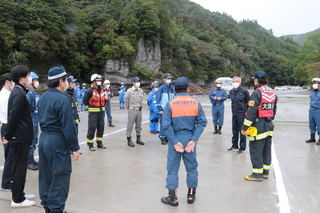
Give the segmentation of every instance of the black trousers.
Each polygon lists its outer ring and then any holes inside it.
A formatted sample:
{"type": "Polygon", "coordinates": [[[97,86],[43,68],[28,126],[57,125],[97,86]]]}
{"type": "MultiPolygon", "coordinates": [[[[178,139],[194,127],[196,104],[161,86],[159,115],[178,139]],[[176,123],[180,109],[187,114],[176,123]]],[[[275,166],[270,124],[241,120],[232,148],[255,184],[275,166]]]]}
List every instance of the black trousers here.
{"type": "Polygon", "coordinates": [[[268,136],[268,137],[261,140],[251,141],[250,142],[250,153],[252,165],[254,169],[262,169],[264,164],[268,166],[271,164],[271,153],[272,137],[268,136]]]}
{"type": "Polygon", "coordinates": [[[25,199],[24,194],[24,190],[26,178],[27,169],[28,155],[29,149],[32,142],[33,141],[27,141],[29,142],[15,143],[10,143],[12,151],[13,158],[12,173],[12,183],[11,187],[12,193],[12,200],[17,203],[22,203],[25,199]]]}
{"type": "Polygon", "coordinates": [[[87,139],[93,140],[95,132],[96,132],[96,137],[103,137],[104,131],[104,124],[105,126],[104,120],[105,116],[105,112],[104,111],[102,112],[96,112],[92,113],[90,112],[88,116],[88,126],[87,139]]]}
{"type": "MultiPolygon", "coordinates": [[[[13,159],[12,152],[10,144],[3,144],[4,148],[4,156],[5,160],[3,172],[2,176],[2,180],[1,187],[4,189],[11,189],[11,179],[12,165],[13,159]]],[[[6,124],[3,124],[1,128],[1,138],[5,135],[6,131],[6,124]]]]}
{"type": "Polygon", "coordinates": [[[232,134],[233,132],[232,141],[232,147],[237,149],[240,148],[240,150],[245,150],[246,148],[246,136],[241,134],[241,128],[243,124],[245,118],[244,114],[238,115],[234,114],[236,115],[232,115],[232,134]],[[239,140],[239,136],[240,138],[240,147],[238,146],[239,140]]]}

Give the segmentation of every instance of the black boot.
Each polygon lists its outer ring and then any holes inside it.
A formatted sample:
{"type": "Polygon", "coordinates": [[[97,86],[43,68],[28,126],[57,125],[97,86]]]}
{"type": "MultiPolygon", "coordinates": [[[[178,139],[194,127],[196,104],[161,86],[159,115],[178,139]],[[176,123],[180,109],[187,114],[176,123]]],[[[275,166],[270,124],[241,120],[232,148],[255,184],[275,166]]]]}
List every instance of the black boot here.
{"type": "Polygon", "coordinates": [[[135,146],[132,141],[131,138],[132,137],[127,137],[128,146],[132,147],[136,147],[135,146]]]}
{"type": "Polygon", "coordinates": [[[219,126],[218,133],[218,134],[222,134],[221,130],[222,128],[222,126],[219,126]]]}
{"type": "Polygon", "coordinates": [[[109,127],[115,127],[112,123],[112,121],[109,121],[109,127]]]}
{"type": "Polygon", "coordinates": [[[175,190],[169,190],[169,195],[170,196],[166,197],[165,196],[161,198],[161,202],[165,203],[166,204],[174,206],[178,206],[179,202],[178,204],[178,200],[176,196],[175,190]]]}
{"type": "Polygon", "coordinates": [[[38,170],[38,166],[34,164],[32,160],[32,156],[28,156],[28,163],[27,168],[31,170],[38,170]]]}
{"type": "Polygon", "coordinates": [[[108,148],[104,145],[103,145],[102,141],[96,141],[97,143],[97,148],[104,149],[108,148]]]}
{"type": "Polygon", "coordinates": [[[269,174],[269,170],[263,170],[263,176],[262,174],[263,179],[268,179],[269,174]]]}
{"type": "Polygon", "coordinates": [[[46,213],[50,213],[51,212],[49,208],[45,207],[44,206],[45,212],[46,213]]]}
{"type": "Polygon", "coordinates": [[[38,162],[36,160],[35,162],[34,155],[30,156],[32,157],[32,161],[34,165],[38,166],[38,162]]]}
{"type": "Polygon", "coordinates": [[[311,133],[311,138],[307,140],[306,139],[306,143],[316,142],[315,137],[315,133],[311,133]]]}
{"type": "Polygon", "coordinates": [[[190,205],[191,204],[195,201],[196,195],[195,197],[196,193],[196,188],[188,188],[187,201],[190,205]]]}
{"type": "Polygon", "coordinates": [[[87,146],[88,145],[90,151],[96,151],[96,149],[93,144],[94,143],[91,143],[87,142],[87,146]]]}
{"type": "Polygon", "coordinates": [[[217,134],[218,132],[217,126],[214,126],[214,130],[213,134],[217,134]]]}
{"type": "Polygon", "coordinates": [[[141,140],[141,136],[139,135],[137,135],[137,139],[136,143],[142,145],[146,144],[141,140]]]}

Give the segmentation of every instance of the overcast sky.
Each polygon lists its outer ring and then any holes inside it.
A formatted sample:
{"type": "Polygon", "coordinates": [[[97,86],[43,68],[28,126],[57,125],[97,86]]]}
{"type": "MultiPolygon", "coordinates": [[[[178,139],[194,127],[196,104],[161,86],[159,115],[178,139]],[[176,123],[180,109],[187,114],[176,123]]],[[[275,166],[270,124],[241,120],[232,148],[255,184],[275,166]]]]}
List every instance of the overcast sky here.
{"type": "Polygon", "coordinates": [[[272,29],[275,36],[279,36],[291,34],[299,34],[309,32],[314,30],[320,28],[320,0],[255,0],[190,0],[211,11],[223,13],[224,12],[232,16],[235,20],[240,21],[244,19],[257,20],[260,25],[267,30],[272,29]]]}

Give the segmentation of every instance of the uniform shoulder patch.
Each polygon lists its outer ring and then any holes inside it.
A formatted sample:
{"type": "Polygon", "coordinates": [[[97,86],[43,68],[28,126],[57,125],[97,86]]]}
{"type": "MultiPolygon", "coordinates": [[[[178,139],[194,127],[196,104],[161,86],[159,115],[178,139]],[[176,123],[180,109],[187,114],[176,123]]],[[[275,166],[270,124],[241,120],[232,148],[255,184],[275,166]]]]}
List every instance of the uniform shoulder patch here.
{"type": "Polygon", "coordinates": [[[251,100],[248,102],[248,106],[254,106],[255,101],[251,100]]]}

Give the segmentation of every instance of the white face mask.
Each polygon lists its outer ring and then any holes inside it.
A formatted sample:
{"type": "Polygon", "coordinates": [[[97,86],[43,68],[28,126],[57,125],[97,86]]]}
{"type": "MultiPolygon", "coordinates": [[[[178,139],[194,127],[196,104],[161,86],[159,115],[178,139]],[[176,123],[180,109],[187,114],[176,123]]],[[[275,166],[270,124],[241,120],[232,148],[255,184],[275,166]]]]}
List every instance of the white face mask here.
{"type": "Polygon", "coordinates": [[[66,86],[64,86],[64,91],[66,91],[67,90],[69,85],[67,79],[66,81],[66,86]]]}
{"type": "Polygon", "coordinates": [[[106,85],[105,88],[108,89],[110,88],[110,85],[106,85]]]}
{"type": "Polygon", "coordinates": [[[313,89],[318,89],[318,84],[316,83],[312,85],[313,87],[313,89]]]}
{"type": "Polygon", "coordinates": [[[28,86],[32,84],[32,80],[31,76],[29,76],[28,81],[26,84],[26,86],[28,86]]]}
{"type": "Polygon", "coordinates": [[[97,85],[100,86],[101,86],[101,81],[97,81],[97,85]]]}
{"type": "Polygon", "coordinates": [[[35,90],[36,89],[39,87],[39,83],[40,82],[36,81],[33,86],[34,86],[35,90]]]}
{"type": "Polygon", "coordinates": [[[139,82],[135,84],[137,88],[138,87],[139,88],[140,87],[140,83],[139,82]]]}
{"type": "Polygon", "coordinates": [[[157,87],[153,89],[155,90],[153,91],[158,91],[158,87],[157,87]]]}
{"type": "Polygon", "coordinates": [[[73,84],[69,86],[72,88],[76,88],[74,87],[77,85],[73,84]]]}
{"type": "Polygon", "coordinates": [[[220,88],[222,85],[223,84],[216,84],[216,86],[220,88]]]}
{"type": "Polygon", "coordinates": [[[235,83],[232,83],[233,88],[237,89],[240,85],[241,84],[237,82],[233,82],[235,83]]]}
{"type": "Polygon", "coordinates": [[[168,84],[172,83],[171,82],[171,79],[167,79],[166,82],[168,84]]]}

